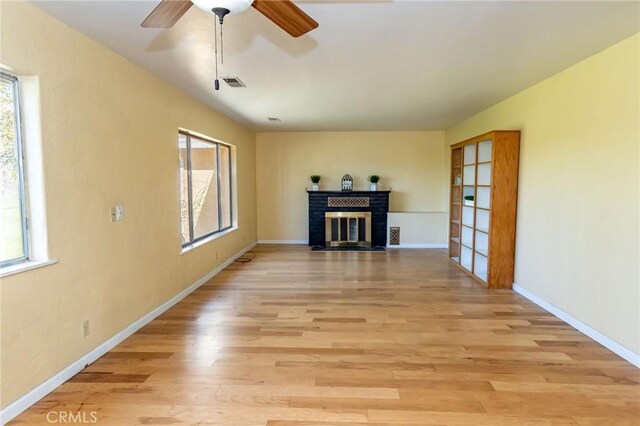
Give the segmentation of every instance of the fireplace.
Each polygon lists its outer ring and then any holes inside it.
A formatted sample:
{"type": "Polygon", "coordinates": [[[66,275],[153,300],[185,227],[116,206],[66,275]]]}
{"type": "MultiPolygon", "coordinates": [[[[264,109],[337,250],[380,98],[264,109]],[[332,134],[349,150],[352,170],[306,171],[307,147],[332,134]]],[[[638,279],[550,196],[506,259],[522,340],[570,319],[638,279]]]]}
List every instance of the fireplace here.
{"type": "Polygon", "coordinates": [[[308,191],[309,201],[309,245],[318,248],[326,247],[338,249],[342,247],[346,250],[356,247],[385,247],[387,242],[387,216],[389,205],[389,190],[371,191],[357,191],[323,190],[321,191],[308,191]]]}
{"type": "Polygon", "coordinates": [[[326,246],[350,246],[371,247],[371,212],[352,212],[338,211],[336,212],[325,212],[325,232],[326,246]]]}

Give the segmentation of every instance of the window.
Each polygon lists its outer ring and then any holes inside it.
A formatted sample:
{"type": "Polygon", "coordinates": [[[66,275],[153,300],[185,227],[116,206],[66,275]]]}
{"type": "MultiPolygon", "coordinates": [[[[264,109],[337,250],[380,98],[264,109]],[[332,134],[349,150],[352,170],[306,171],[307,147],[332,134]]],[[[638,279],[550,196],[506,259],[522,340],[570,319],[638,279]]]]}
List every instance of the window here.
{"type": "Polygon", "coordinates": [[[0,222],[1,226],[0,245],[0,267],[12,265],[29,259],[29,255],[24,176],[19,100],[19,88],[17,78],[2,71],[0,78],[0,197],[2,201],[0,209],[0,222]]]}
{"type": "Polygon", "coordinates": [[[215,234],[231,228],[233,224],[232,213],[232,170],[231,147],[217,141],[185,131],[180,131],[178,138],[180,168],[181,222],[182,246],[184,247],[215,234]]]}

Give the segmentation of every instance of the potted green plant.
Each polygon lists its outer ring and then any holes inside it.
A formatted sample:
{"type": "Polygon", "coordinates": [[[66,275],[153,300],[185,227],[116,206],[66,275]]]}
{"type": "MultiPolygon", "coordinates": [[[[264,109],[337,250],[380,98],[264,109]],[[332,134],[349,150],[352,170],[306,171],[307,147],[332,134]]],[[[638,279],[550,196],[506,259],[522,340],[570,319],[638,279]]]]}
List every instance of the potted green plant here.
{"type": "Polygon", "coordinates": [[[474,206],[474,195],[468,195],[464,196],[464,205],[469,206],[474,206]]]}
{"type": "Polygon", "coordinates": [[[366,179],[371,183],[370,187],[371,191],[377,191],[379,179],[379,176],[377,175],[371,175],[366,179]]]}
{"type": "Polygon", "coordinates": [[[321,176],[319,175],[312,175],[311,174],[310,179],[312,183],[312,190],[314,191],[318,191],[319,189],[319,181],[321,180],[321,176]]]}

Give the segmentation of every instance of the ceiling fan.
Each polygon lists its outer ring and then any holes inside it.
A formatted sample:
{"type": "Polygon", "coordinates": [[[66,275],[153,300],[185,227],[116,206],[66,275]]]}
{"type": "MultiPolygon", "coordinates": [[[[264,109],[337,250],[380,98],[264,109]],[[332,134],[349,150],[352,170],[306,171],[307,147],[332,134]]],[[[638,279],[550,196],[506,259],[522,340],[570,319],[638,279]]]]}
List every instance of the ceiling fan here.
{"type": "Polygon", "coordinates": [[[168,28],[173,26],[186,12],[194,4],[201,10],[219,17],[221,24],[225,15],[240,13],[252,6],[266,17],[293,37],[298,37],[318,27],[318,23],[299,8],[291,0],[162,0],[142,23],[142,27],[155,28],[168,28]]]}

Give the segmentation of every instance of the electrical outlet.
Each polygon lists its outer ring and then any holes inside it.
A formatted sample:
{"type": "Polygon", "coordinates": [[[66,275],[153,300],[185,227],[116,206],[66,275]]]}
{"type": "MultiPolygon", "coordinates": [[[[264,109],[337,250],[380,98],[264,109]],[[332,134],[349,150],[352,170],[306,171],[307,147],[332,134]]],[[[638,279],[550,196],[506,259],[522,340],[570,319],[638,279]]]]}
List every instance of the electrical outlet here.
{"type": "Polygon", "coordinates": [[[85,337],[89,336],[90,332],[89,324],[89,320],[84,320],[82,323],[82,333],[83,337],[85,337]]]}

